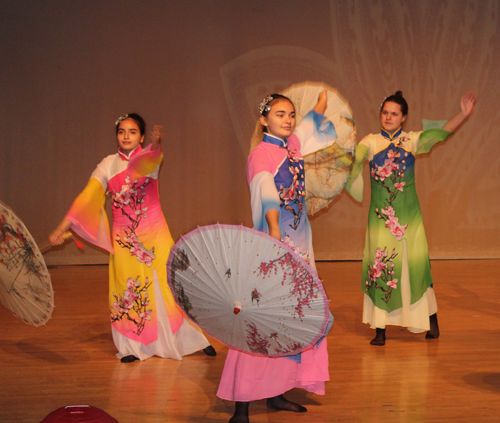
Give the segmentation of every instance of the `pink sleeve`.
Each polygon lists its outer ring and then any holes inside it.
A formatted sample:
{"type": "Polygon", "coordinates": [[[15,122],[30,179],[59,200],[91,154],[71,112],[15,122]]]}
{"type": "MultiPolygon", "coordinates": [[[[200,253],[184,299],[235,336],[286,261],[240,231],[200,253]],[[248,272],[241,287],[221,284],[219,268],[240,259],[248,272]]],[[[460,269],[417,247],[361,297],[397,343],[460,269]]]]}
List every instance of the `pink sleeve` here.
{"type": "Polygon", "coordinates": [[[258,174],[262,172],[267,172],[274,176],[275,170],[276,172],[276,167],[272,158],[269,154],[258,146],[250,154],[247,161],[247,180],[249,185],[250,185],[254,177],[258,174]]]}

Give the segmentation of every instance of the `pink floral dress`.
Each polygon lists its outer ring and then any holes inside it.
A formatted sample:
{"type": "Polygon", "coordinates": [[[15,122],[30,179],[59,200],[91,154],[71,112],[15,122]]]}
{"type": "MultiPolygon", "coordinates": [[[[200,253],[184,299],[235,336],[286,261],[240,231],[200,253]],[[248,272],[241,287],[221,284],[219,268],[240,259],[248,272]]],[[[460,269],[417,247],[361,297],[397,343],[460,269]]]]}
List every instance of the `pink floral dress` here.
{"type": "Polygon", "coordinates": [[[207,347],[209,343],[203,334],[188,322],[174,300],[167,283],[166,264],[173,241],[161,209],[158,192],[158,172],[162,157],[161,150],[151,151],[149,147],[145,149],[138,147],[128,157],[121,152],[107,157],[97,166],[87,187],[75,201],[67,217],[73,224],[72,229],[86,239],[111,252],[109,271],[109,303],[113,337],[118,350],[118,357],[134,355],[141,359],[156,355],[180,360],[183,356],[207,347]],[[105,194],[106,189],[111,197],[113,217],[112,236],[110,240],[104,208],[105,194]]]}

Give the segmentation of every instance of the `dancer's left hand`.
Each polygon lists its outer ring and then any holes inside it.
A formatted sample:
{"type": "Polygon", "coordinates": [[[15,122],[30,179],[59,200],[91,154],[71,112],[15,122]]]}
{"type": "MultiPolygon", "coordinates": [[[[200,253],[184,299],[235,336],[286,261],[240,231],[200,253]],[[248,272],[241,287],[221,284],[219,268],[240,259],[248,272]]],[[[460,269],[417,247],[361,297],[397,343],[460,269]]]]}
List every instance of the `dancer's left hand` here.
{"type": "Polygon", "coordinates": [[[151,133],[150,138],[152,146],[152,150],[156,150],[159,146],[161,142],[162,136],[163,138],[164,132],[163,127],[160,125],[155,125],[152,130],[151,133]]]}
{"type": "Polygon", "coordinates": [[[471,115],[472,113],[477,100],[477,98],[474,92],[470,91],[462,97],[460,105],[462,113],[467,117],[471,115]]]}

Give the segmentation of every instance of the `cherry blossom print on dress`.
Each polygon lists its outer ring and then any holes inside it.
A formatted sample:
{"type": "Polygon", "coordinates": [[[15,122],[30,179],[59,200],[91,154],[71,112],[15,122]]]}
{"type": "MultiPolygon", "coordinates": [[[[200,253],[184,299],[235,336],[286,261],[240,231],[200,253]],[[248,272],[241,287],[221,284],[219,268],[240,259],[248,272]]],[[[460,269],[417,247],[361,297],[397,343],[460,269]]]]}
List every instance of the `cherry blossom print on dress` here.
{"type": "Polygon", "coordinates": [[[305,175],[303,159],[296,156],[297,150],[288,150],[287,164],[288,166],[287,170],[292,179],[290,184],[284,187],[280,182],[278,192],[280,199],[280,207],[293,214],[293,223],[289,224],[289,227],[295,230],[298,228],[302,217],[305,211],[305,175]]]}
{"type": "Polygon", "coordinates": [[[139,278],[128,278],[127,282],[127,286],[122,296],[114,293],[115,301],[112,308],[114,310],[110,312],[111,318],[111,323],[119,321],[125,317],[129,322],[133,322],[137,328],[134,332],[138,335],[140,335],[144,329],[146,322],[151,320],[151,314],[153,310],[148,308],[150,301],[148,291],[148,289],[151,285],[147,277],[143,286],[139,278]]]}
{"type": "Polygon", "coordinates": [[[403,192],[406,182],[403,182],[408,160],[414,160],[413,155],[404,149],[399,147],[403,142],[409,140],[405,137],[399,137],[394,143],[389,145],[386,152],[385,159],[382,165],[378,165],[374,159],[370,164],[372,178],[384,188],[389,195],[386,201],[385,207],[375,207],[375,212],[379,219],[385,219],[385,226],[399,241],[404,237],[408,224],[401,224],[392,205],[398,194],[403,192]]]}
{"type": "Polygon", "coordinates": [[[368,265],[368,279],[366,280],[365,287],[366,291],[373,287],[376,289],[380,289],[384,294],[384,300],[386,303],[390,300],[393,289],[397,289],[398,278],[393,278],[395,273],[394,270],[395,264],[393,263],[394,259],[397,255],[394,248],[389,256],[386,246],[383,250],[377,248],[373,265],[368,265]]]}
{"type": "Polygon", "coordinates": [[[130,222],[128,227],[128,231],[124,230],[122,235],[117,233],[115,237],[116,242],[123,248],[128,248],[132,256],[135,256],[138,261],[145,264],[150,268],[155,257],[153,246],[151,250],[146,249],[137,236],[135,231],[139,226],[142,219],[147,217],[146,213],[149,208],[144,206],[146,194],[145,188],[150,184],[150,178],[144,178],[140,185],[138,178],[132,183],[128,174],[125,178],[125,184],[122,185],[120,192],[115,192],[112,197],[113,207],[120,209],[123,215],[127,217],[130,222]]]}

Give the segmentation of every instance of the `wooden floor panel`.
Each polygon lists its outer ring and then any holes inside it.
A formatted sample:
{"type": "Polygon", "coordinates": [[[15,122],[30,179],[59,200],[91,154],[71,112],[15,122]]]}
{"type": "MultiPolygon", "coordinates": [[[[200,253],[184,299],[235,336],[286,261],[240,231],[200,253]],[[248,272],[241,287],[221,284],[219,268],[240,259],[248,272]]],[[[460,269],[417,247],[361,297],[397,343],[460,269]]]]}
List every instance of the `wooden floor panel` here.
{"type": "MultiPolygon", "coordinates": [[[[385,348],[368,345],[375,332],[361,323],[362,295],[359,288],[360,262],[318,262],[318,270],[329,294],[335,322],[328,338],[331,380],[327,385],[327,395],[320,397],[296,389],[287,397],[307,406],[309,411],[301,415],[267,410],[263,401],[253,402],[250,408],[251,422],[384,422],[500,422],[500,260],[461,260],[457,261],[433,261],[432,266],[439,309],[440,340],[426,341],[423,334],[413,334],[395,327],[387,328],[388,339],[385,348]]],[[[122,423],[197,422],[227,422],[233,412],[233,403],[221,401],[215,395],[228,348],[213,340],[219,356],[212,358],[198,352],[179,361],[156,358],[124,365],[116,359],[107,310],[107,266],[65,266],[50,269],[57,303],[52,318],[46,326],[38,328],[25,325],[1,306],[0,317],[4,329],[0,338],[0,378],[3,389],[0,398],[0,422],[38,423],[50,412],[65,405],[88,404],[101,408],[122,423]]]]}

